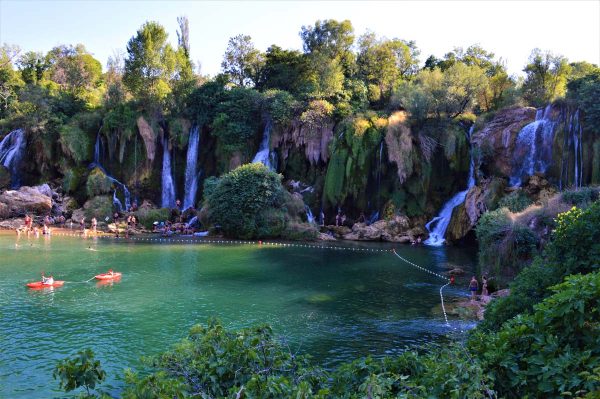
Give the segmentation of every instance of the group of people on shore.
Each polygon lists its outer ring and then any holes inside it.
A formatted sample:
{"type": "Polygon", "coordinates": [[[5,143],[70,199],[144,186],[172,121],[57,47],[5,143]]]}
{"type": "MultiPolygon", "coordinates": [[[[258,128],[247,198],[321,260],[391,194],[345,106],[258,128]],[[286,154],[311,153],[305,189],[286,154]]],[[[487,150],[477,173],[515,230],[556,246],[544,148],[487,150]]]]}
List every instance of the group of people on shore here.
{"type": "MultiPolygon", "coordinates": [[[[479,292],[479,282],[475,276],[472,276],[469,285],[469,290],[471,294],[471,301],[475,301],[477,298],[477,292],[479,292]]],[[[489,296],[488,281],[487,276],[482,276],[481,292],[480,297],[483,298],[489,296]]]]}
{"type": "Polygon", "coordinates": [[[28,235],[33,234],[37,237],[41,234],[44,235],[51,235],[51,230],[50,226],[55,224],[64,225],[66,219],[62,216],[56,217],[56,218],[49,216],[44,217],[41,227],[35,224],[34,219],[27,213],[24,218],[23,225],[15,229],[17,236],[24,232],[28,235]]]}

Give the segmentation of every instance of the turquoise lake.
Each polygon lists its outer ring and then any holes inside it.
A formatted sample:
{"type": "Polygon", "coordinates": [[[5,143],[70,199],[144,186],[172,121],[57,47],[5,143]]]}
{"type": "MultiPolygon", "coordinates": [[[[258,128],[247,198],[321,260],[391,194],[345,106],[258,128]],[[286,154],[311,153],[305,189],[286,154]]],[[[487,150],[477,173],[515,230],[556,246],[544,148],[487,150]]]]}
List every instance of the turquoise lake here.
{"type": "MultiPolygon", "coordinates": [[[[474,267],[475,253],[455,248],[414,247],[402,245],[354,243],[314,244],[320,246],[342,246],[348,249],[316,248],[248,244],[184,242],[130,241],[108,238],[86,239],[56,236],[49,238],[28,238],[2,233],[0,237],[0,398],[37,398],[64,397],[51,373],[57,361],[87,347],[93,349],[109,376],[101,388],[116,396],[122,388],[124,368],[141,368],[140,356],[160,353],[185,336],[191,326],[215,316],[232,329],[268,322],[296,350],[313,355],[315,362],[327,367],[365,355],[383,356],[400,352],[407,346],[442,340],[449,332],[471,328],[471,323],[451,319],[449,328],[439,310],[441,279],[402,262],[389,250],[395,247],[402,256],[419,265],[439,272],[443,263],[450,262],[469,270],[474,267]],[[39,290],[26,289],[25,283],[38,280],[42,271],[67,282],[63,287],[39,290]],[[121,280],[110,285],[84,281],[111,268],[124,274],[121,280]]],[[[468,295],[465,287],[444,288],[445,299],[468,295]]]]}

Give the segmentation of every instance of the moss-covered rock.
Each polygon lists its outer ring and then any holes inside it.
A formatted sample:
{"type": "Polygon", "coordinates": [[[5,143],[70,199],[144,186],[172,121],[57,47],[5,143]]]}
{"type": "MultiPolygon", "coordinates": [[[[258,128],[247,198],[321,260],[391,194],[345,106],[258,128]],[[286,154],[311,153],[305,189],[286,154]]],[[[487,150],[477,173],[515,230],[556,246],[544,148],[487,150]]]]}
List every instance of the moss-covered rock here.
{"type": "Polygon", "coordinates": [[[95,196],[87,201],[84,205],[83,209],[85,217],[88,219],[94,217],[99,220],[104,220],[108,217],[110,219],[112,218],[113,210],[113,199],[109,196],[95,196]]]}
{"type": "Polygon", "coordinates": [[[87,178],[86,188],[88,196],[91,197],[108,193],[112,190],[113,183],[103,171],[99,168],[94,168],[87,178]]]}

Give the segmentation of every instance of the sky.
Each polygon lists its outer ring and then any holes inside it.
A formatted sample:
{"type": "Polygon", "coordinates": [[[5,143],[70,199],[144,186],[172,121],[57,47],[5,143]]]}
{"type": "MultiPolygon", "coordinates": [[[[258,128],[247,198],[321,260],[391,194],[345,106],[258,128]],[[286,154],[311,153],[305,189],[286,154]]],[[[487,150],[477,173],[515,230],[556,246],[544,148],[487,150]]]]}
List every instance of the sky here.
{"type": "Polygon", "coordinates": [[[201,64],[201,74],[215,75],[220,72],[220,64],[229,38],[241,33],[250,35],[257,48],[264,51],[272,44],[291,49],[301,49],[302,45],[298,32],[303,25],[313,25],[317,19],[349,19],[352,23],[357,37],[369,30],[380,36],[416,41],[421,53],[421,64],[431,53],[439,58],[454,48],[478,44],[505,60],[510,74],[520,74],[533,48],[539,48],[566,56],[570,61],[587,61],[600,65],[600,0],[578,1],[399,1],[185,1],[56,1],[0,0],[0,43],[16,44],[24,51],[47,51],[59,44],[82,44],[105,66],[108,58],[116,52],[125,52],[127,42],[146,21],[157,21],[165,27],[173,44],[177,41],[177,16],[186,15],[190,22],[190,40],[192,61],[201,64]]]}

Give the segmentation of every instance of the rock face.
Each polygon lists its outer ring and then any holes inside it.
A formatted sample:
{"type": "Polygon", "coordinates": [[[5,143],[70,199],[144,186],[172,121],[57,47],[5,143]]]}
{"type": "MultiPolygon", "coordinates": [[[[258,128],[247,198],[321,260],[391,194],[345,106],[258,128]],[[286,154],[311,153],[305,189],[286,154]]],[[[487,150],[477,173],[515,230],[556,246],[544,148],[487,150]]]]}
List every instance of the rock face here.
{"type": "Polygon", "coordinates": [[[494,116],[492,120],[486,123],[483,129],[475,131],[471,139],[472,145],[480,149],[482,165],[483,169],[487,170],[488,174],[493,174],[499,176],[509,177],[512,171],[514,154],[517,135],[522,128],[535,120],[536,109],[531,107],[515,107],[501,110],[494,116]]]}
{"type": "Polygon", "coordinates": [[[283,159],[287,159],[291,151],[297,151],[303,148],[306,157],[311,164],[316,164],[320,161],[327,162],[329,155],[329,144],[333,137],[333,133],[334,123],[328,119],[325,119],[316,126],[309,127],[298,120],[293,121],[289,127],[283,128],[275,126],[272,133],[272,138],[273,148],[280,148],[283,159]]]}
{"type": "Polygon", "coordinates": [[[3,212],[6,216],[3,217],[13,217],[20,216],[26,213],[43,214],[49,213],[52,208],[52,200],[51,196],[45,195],[36,187],[23,186],[18,190],[8,190],[1,194],[0,195],[0,203],[5,205],[3,212]]]}
{"type": "Polygon", "coordinates": [[[449,241],[456,241],[466,236],[471,229],[474,228],[482,214],[489,209],[493,209],[504,194],[506,182],[504,179],[496,178],[491,179],[483,179],[479,185],[472,187],[466,195],[465,202],[454,209],[451,220],[446,233],[446,239],[449,241]]]}
{"type": "Polygon", "coordinates": [[[145,145],[147,158],[151,163],[154,159],[156,151],[156,135],[149,123],[144,119],[141,115],[137,120],[137,124],[139,132],[143,139],[145,145]]]}
{"type": "Polygon", "coordinates": [[[421,228],[417,227],[411,229],[410,222],[407,216],[397,215],[390,220],[380,220],[370,225],[363,223],[358,223],[354,224],[351,231],[342,235],[342,239],[357,241],[383,241],[405,243],[413,241],[425,235],[425,231],[421,228]]]}

